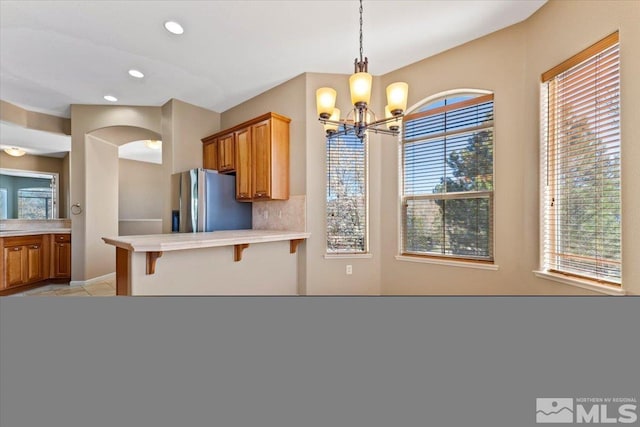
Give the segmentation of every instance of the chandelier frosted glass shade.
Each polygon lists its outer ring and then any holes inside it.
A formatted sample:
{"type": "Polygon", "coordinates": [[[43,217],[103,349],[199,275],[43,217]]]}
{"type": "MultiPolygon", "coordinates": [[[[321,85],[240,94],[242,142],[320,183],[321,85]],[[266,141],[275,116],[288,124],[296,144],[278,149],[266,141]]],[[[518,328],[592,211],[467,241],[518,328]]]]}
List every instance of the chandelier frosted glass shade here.
{"type": "Polygon", "coordinates": [[[329,119],[333,115],[336,99],[337,93],[334,89],[327,87],[321,87],[316,92],[316,99],[318,116],[325,119],[329,119]]]}

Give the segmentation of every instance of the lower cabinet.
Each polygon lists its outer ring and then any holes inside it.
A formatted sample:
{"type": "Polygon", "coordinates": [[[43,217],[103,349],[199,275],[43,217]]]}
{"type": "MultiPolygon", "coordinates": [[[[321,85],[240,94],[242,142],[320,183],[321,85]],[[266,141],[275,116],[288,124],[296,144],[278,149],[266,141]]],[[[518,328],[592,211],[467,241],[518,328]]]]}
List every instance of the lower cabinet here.
{"type": "Polygon", "coordinates": [[[8,238],[4,238],[3,253],[3,258],[5,271],[4,278],[4,288],[34,283],[43,280],[48,277],[45,274],[46,250],[42,242],[49,239],[41,236],[31,236],[8,238]]]}
{"type": "Polygon", "coordinates": [[[71,278],[71,248],[70,235],[58,234],[53,236],[52,261],[51,276],[54,278],[71,278]]]}
{"type": "Polygon", "coordinates": [[[6,237],[0,238],[0,247],[2,251],[2,264],[0,264],[0,291],[32,284],[49,279],[71,279],[71,243],[69,234],[43,234],[41,235],[6,237]]]}

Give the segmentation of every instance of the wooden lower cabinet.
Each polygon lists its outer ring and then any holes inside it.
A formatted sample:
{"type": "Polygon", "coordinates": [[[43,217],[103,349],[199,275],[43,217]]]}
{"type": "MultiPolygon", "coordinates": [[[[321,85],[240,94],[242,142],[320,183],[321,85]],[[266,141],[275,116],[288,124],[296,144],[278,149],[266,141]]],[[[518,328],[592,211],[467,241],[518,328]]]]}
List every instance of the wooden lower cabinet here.
{"type": "Polygon", "coordinates": [[[57,234],[53,236],[51,276],[54,278],[71,278],[71,248],[70,235],[57,234]]]}
{"type": "Polygon", "coordinates": [[[0,266],[0,291],[6,291],[33,284],[50,279],[71,279],[71,243],[69,234],[43,234],[41,235],[6,237],[0,238],[0,247],[2,251],[2,262],[0,266]]]}
{"type": "Polygon", "coordinates": [[[39,236],[29,236],[4,238],[3,251],[3,263],[4,267],[3,282],[3,288],[7,288],[34,283],[48,278],[46,264],[47,256],[48,252],[44,241],[48,242],[48,236],[37,235],[39,236]]]}

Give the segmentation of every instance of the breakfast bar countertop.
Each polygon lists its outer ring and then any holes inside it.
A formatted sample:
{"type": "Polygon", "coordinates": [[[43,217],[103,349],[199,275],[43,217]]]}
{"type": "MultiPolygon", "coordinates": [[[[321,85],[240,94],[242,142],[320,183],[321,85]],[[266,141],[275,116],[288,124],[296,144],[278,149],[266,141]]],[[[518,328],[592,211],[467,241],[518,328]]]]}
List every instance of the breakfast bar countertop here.
{"type": "Polygon", "coordinates": [[[134,252],[172,251],[237,245],[244,244],[274,242],[279,241],[303,239],[308,239],[312,233],[294,231],[274,230],[260,230],[248,229],[246,230],[229,230],[209,232],[181,233],[112,237],[102,237],[105,243],[134,252]]]}

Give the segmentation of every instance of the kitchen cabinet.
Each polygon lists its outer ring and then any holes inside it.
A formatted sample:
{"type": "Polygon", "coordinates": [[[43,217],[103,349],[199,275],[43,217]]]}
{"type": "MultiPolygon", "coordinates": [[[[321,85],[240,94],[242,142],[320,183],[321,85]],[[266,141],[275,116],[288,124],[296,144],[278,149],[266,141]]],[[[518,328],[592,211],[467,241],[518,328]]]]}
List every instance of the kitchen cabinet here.
{"type": "Polygon", "coordinates": [[[207,143],[203,145],[203,168],[207,169],[218,170],[218,140],[214,140],[207,143]]]}
{"type": "Polygon", "coordinates": [[[71,243],[69,234],[54,234],[52,241],[52,249],[51,278],[71,278],[71,243]]]}
{"type": "Polygon", "coordinates": [[[231,133],[218,138],[218,171],[221,173],[228,173],[232,172],[236,170],[235,161],[235,146],[234,135],[235,134],[231,133]]]}
{"type": "Polygon", "coordinates": [[[3,266],[4,271],[2,283],[2,289],[34,283],[46,279],[48,270],[47,265],[45,262],[47,251],[43,242],[49,238],[39,235],[37,236],[25,236],[4,238],[3,247],[3,266]]]}
{"type": "Polygon", "coordinates": [[[0,237],[0,251],[2,255],[2,261],[0,265],[0,294],[7,294],[17,292],[24,286],[33,285],[50,280],[67,280],[71,278],[71,236],[67,233],[50,234],[45,232],[40,234],[0,237]]]}
{"type": "Polygon", "coordinates": [[[251,128],[249,127],[235,132],[236,150],[236,163],[237,167],[236,174],[236,199],[240,201],[251,201],[252,197],[251,168],[251,128]]]}
{"type": "Polygon", "coordinates": [[[205,147],[213,141],[218,141],[218,163],[222,172],[223,165],[229,164],[228,160],[221,160],[223,155],[227,155],[230,149],[222,147],[222,140],[233,146],[235,159],[232,163],[236,178],[236,198],[240,201],[285,200],[289,199],[289,127],[290,119],[275,113],[268,113],[203,139],[205,147]]]}

